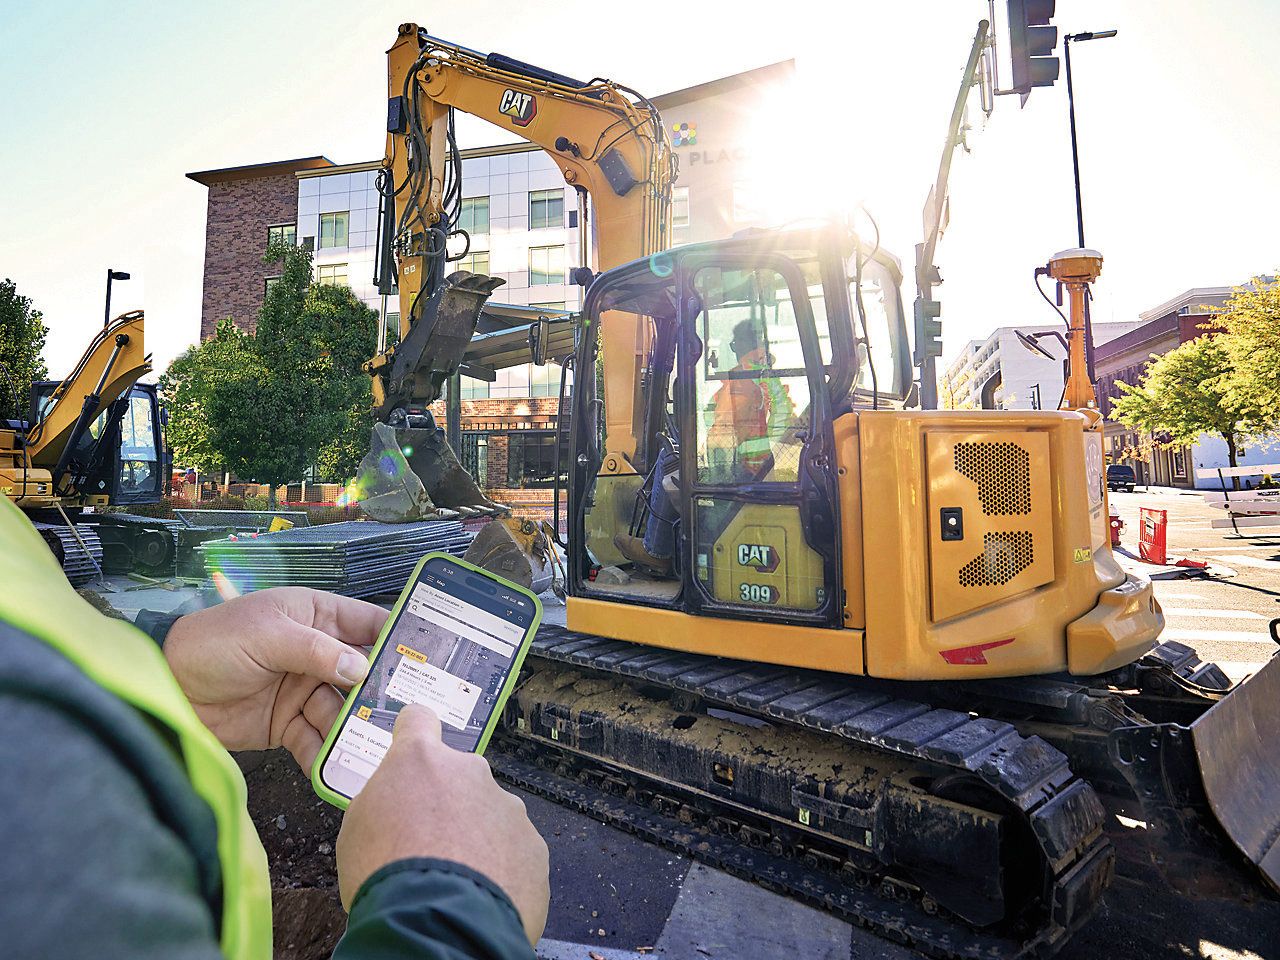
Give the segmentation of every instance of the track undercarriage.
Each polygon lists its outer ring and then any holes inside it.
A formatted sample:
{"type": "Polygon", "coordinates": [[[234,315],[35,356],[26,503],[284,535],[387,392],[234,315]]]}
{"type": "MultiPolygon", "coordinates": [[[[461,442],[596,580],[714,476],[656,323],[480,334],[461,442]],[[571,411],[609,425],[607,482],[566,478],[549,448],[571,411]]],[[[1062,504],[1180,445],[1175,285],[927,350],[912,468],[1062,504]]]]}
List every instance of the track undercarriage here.
{"type": "Polygon", "coordinates": [[[510,781],[635,833],[826,909],[934,956],[997,957],[1052,954],[1087,920],[1111,878],[1115,858],[1098,789],[1135,795],[1148,818],[1209,842],[1201,795],[1161,787],[1148,762],[1134,762],[1139,738],[1165,737],[1163,720],[1187,722],[1213,704],[1229,684],[1216,668],[1200,663],[1187,648],[1167,643],[1126,671],[1088,681],[1037,678],[967,684],[897,684],[684,654],[581,634],[547,625],[534,643],[520,687],[509,703],[493,768],[510,781]]]}

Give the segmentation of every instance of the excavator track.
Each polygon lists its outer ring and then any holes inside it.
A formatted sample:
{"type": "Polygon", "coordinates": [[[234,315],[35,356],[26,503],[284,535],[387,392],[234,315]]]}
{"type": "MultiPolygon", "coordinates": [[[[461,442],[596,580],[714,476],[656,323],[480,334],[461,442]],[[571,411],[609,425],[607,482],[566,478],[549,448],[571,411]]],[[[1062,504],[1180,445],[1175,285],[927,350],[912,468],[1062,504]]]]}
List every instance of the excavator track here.
{"type": "Polygon", "coordinates": [[[674,652],[544,626],[533,644],[521,685],[509,704],[494,770],[511,781],[621,827],[822,907],[940,958],[1051,955],[1086,921],[1112,876],[1115,855],[1103,832],[1104,810],[1091,785],[1075,776],[1065,755],[1038,736],[1024,736],[1013,724],[894,695],[851,678],[674,652]]]}

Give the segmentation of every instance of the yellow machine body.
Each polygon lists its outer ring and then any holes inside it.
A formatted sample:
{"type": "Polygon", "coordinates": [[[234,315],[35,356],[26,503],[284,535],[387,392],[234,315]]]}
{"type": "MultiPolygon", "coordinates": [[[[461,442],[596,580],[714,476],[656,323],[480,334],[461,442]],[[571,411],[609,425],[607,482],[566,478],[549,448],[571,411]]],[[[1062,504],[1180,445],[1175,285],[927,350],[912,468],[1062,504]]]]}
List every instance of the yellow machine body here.
{"type": "MultiPolygon", "coordinates": [[[[568,599],[569,628],[668,648],[777,664],[903,680],[969,679],[1052,673],[1097,674],[1133,661],[1152,646],[1164,622],[1148,581],[1126,576],[1110,551],[1097,419],[1081,413],[1029,411],[975,412],[889,410],[852,412],[835,421],[844,599],[843,626],[838,629],[710,617],[576,597],[568,599]],[[963,539],[944,538],[943,510],[962,519],[963,539]]],[[[742,571],[738,553],[760,543],[776,546],[777,567],[765,574],[746,574],[748,581],[800,597],[815,577],[813,552],[805,545],[798,512],[772,510],[765,519],[748,507],[715,544],[714,556],[742,571]]],[[[742,576],[723,577],[728,590],[740,590],[742,576]]]]}
{"type": "Polygon", "coordinates": [[[104,411],[133,387],[152,368],[145,346],[143,312],[137,311],[122,315],[96,335],[70,375],[59,383],[45,400],[42,417],[25,431],[0,428],[0,492],[25,509],[40,509],[61,506],[101,506],[110,503],[110,497],[90,490],[72,489],[59,494],[55,489],[53,472],[68,445],[77,441],[75,435],[86,397],[92,394],[98,397],[98,409],[104,411]]]}

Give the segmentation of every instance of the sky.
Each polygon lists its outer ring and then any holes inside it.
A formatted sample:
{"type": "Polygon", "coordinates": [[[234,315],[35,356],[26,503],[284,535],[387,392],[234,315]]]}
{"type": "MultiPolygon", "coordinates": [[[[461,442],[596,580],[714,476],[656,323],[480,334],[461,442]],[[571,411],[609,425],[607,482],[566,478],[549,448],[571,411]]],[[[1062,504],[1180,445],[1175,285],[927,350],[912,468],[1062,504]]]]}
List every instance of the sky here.
{"type": "MultiPolygon", "coordinates": [[[[762,186],[786,198],[797,185],[841,204],[864,203],[881,230],[883,244],[909,267],[957,86],[985,0],[723,2],[652,0],[640,5],[559,0],[341,3],[328,0],[186,4],[85,0],[60,5],[0,3],[0,271],[40,308],[51,331],[45,355],[53,376],[65,375],[101,322],[106,269],[128,270],[134,279],[113,286],[113,313],[144,307],[157,370],[198,337],[207,189],[184,177],[190,171],[320,154],[343,164],[382,156],[386,50],[403,20],[475,49],[498,51],[578,77],[605,76],[652,95],[794,57],[802,102],[759,120],[775,161],[762,186]]],[[[1118,37],[1072,46],[1087,243],[1104,254],[1103,276],[1095,291],[1094,323],[1127,320],[1191,287],[1236,284],[1276,269],[1280,195],[1271,171],[1280,152],[1280,73],[1270,60],[1280,43],[1280,4],[1267,0],[1059,0],[1054,21],[1062,33],[1116,28],[1118,37]]],[[[968,154],[958,153],[952,171],[950,225],[937,254],[946,356],[998,326],[1053,320],[1033,287],[1033,269],[1076,241],[1065,81],[1035,90],[1024,109],[1016,96],[1000,97],[989,120],[973,109],[968,154]]],[[[497,129],[465,117],[458,125],[462,147],[503,140],[497,129]]],[[[997,31],[1004,48],[1003,3],[997,2],[997,31]]]]}

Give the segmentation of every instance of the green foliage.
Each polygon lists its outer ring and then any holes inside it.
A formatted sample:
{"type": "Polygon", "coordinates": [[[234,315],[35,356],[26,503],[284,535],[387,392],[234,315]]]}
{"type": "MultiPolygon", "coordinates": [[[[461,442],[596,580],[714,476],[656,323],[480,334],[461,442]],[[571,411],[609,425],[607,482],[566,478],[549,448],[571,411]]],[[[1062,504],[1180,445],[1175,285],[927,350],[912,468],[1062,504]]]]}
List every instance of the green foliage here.
{"type": "Polygon", "coordinates": [[[375,349],[377,315],[358,300],[347,286],[312,285],[310,252],[287,244],[274,244],[268,251],[267,262],[282,262],[281,277],[267,292],[254,334],[245,334],[224,321],[214,338],[186,352],[164,376],[173,386],[164,392],[170,407],[170,436],[181,463],[216,464],[244,479],[273,485],[301,480],[310,466],[318,465],[320,478],[344,482],[353,474],[367,441],[370,421],[370,380],[359,368],[375,349]],[[180,408],[182,421],[175,437],[174,422],[180,408]]]}
{"type": "Polygon", "coordinates": [[[1113,417],[1131,427],[1162,435],[1160,445],[1166,447],[1192,445],[1203,433],[1217,433],[1226,440],[1231,465],[1235,465],[1237,450],[1244,441],[1266,435],[1274,428],[1274,422],[1254,398],[1233,388],[1234,370],[1227,336],[1204,335],[1154,359],[1138,386],[1117,383],[1123,395],[1114,403],[1113,417]]]}
{"type": "Polygon", "coordinates": [[[1230,299],[1212,321],[1212,325],[1227,331],[1226,343],[1233,367],[1229,377],[1229,387],[1234,395],[1247,398],[1273,421],[1280,420],[1280,282],[1255,278],[1250,287],[1237,288],[1230,299]]]}
{"type": "Polygon", "coordinates": [[[0,366],[0,419],[25,419],[29,412],[31,383],[47,378],[47,368],[41,356],[48,332],[40,311],[31,309],[31,299],[18,294],[13,280],[5,279],[0,284],[0,366]]]}
{"type": "Polygon", "coordinates": [[[228,318],[219,322],[212,338],[179,354],[159,379],[160,394],[169,416],[165,437],[173,450],[176,466],[194,466],[201,471],[215,471],[225,467],[225,460],[213,442],[210,427],[209,401],[218,385],[238,378],[249,362],[248,337],[228,318]]]}

